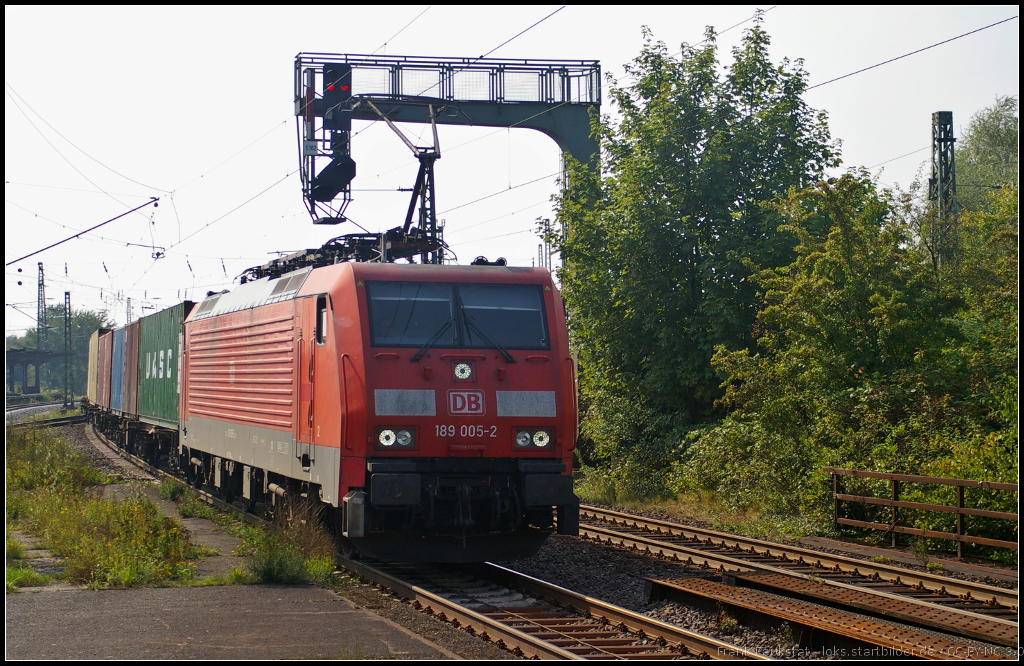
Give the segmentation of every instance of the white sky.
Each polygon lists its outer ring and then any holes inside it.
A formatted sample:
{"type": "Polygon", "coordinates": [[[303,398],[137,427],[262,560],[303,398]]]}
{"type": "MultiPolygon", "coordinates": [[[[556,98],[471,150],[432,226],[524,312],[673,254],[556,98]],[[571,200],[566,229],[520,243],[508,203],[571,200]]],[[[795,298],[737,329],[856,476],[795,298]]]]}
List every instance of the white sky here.
{"type": "MultiPolygon", "coordinates": [[[[276,252],[312,248],[337,235],[359,231],[353,226],[314,227],[304,207],[297,173],[231,214],[225,215],[295,170],[299,163],[292,99],[293,62],[298,51],[477,58],[553,11],[559,6],[432,7],[394,38],[426,5],[378,7],[59,7],[5,7],[5,264],[159,196],[161,203],[5,269],[5,330],[18,335],[35,325],[37,261],[45,263],[48,303],[57,304],[69,290],[74,308],[106,309],[123,326],[129,296],[136,317],[228,287],[243,269],[267,262],[276,252]],[[153,245],[167,249],[165,258],[151,259],[153,245]]],[[[873,167],[883,183],[907,185],[929,157],[931,112],[952,110],[958,137],[973,114],[1001,96],[1018,94],[1019,20],[1015,20],[806,93],[808,105],[829,113],[832,136],[842,140],[844,167],[873,167]]],[[[534,130],[439,126],[442,158],[437,164],[438,208],[446,222],[446,239],[464,264],[478,255],[506,257],[512,265],[529,266],[537,255],[536,217],[551,217],[550,197],[557,191],[558,151],[553,141],[534,130]],[[446,213],[457,206],[535,179],[540,181],[446,213]]],[[[803,58],[813,85],[1017,15],[1018,7],[777,7],[765,14],[773,60],[803,58]]],[[[604,8],[569,6],[490,56],[499,58],[596,59],[615,77],[640,52],[642,24],[675,51],[682,42],[699,43],[708,24],[721,31],[753,15],[756,6],[637,6],[604,8]]],[[[358,169],[355,190],[412,187],[418,164],[383,123],[375,123],[352,142],[358,169]]],[[[408,193],[356,191],[347,215],[373,232],[402,224],[408,193]]],[[[726,64],[747,23],[720,36],[720,60],[726,64]]],[[[406,134],[428,143],[429,125],[405,125],[406,134]]]]}

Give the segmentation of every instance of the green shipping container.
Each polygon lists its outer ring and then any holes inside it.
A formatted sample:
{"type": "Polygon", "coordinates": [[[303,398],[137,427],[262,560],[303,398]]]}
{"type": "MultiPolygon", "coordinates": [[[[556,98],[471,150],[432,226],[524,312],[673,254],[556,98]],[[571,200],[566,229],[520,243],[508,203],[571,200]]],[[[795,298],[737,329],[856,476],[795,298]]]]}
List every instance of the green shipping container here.
{"type": "Polygon", "coordinates": [[[177,429],[179,416],[181,338],[183,322],[195,304],[188,301],[139,320],[138,391],[138,418],[145,423],[177,429]]]}

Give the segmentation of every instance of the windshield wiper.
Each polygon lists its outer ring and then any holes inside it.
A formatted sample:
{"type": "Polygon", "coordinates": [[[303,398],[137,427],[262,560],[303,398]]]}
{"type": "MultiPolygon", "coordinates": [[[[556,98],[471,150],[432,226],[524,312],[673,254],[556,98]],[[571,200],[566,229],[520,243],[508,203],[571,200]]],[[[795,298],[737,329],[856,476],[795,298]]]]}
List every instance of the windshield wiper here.
{"type": "Polygon", "coordinates": [[[440,338],[452,325],[455,317],[451,316],[444,323],[410,359],[411,362],[418,362],[423,356],[440,338]]]}
{"type": "Polygon", "coordinates": [[[511,354],[506,350],[466,313],[464,312],[464,318],[468,327],[474,330],[493,348],[500,352],[508,363],[517,363],[511,354]]]}

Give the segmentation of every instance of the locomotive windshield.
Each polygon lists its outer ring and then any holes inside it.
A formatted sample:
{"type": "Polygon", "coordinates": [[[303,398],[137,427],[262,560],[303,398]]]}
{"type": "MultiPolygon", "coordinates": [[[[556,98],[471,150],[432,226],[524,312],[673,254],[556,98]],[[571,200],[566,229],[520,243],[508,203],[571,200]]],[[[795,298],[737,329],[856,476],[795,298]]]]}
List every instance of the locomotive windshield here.
{"type": "Polygon", "coordinates": [[[542,291],[540,285],[453,284],[398,282],[367,282],[372,346],[420,347],[438,335],[432,347],[492,348],[494,342],[506,349],[550,349],[542,291]]]}

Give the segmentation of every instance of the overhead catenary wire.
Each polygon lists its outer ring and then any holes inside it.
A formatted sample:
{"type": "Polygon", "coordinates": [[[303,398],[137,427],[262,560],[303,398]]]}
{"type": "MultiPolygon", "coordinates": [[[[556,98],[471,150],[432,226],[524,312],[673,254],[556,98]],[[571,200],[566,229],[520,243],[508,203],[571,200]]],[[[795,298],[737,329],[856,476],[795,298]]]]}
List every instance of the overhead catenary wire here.
{"type": "Polygon", "coordinates": [[[804,92],[853,76],[910,56],[988,29],[1018,18],[1019,14],[991,24],[962,34],[952,38],[941,41],[926,47],[884,61],[829,80],[819,84],[806,88],[804,92]]]}
{"type": "Polygon", "coordinates": [[[389,38],[369,55],[374,55],[379,51],[387,46],[391,40],[393,40],[397,37],[427,12],[433,6],[428,6],[401,29],[389,38]]]}
{"type": "Polygon", "coordinates": [[[94,226],[84,231],[40,249],[10,262],[6,262],[5,266],[9,266],[13,264],[67,242],[93,230],[123,217],[151,204],[156,205],[160,199],[154,197],[149,201],[125,212],[117,216],[94,226]]]}
{"type": "Polygon", "coordinates": [[[146,188],[168,194],[171,193],[167,190],[142,183],[127,176],[108,166],[85,151],[65,136],[44,118],[27,103],[21,95],[17,93],[9,83],[5,81],[5,85],[22,103],[27,108],[41,121],[69,144],[84,155],[104,168],[118,176],[128,181],[146,188]]]}

